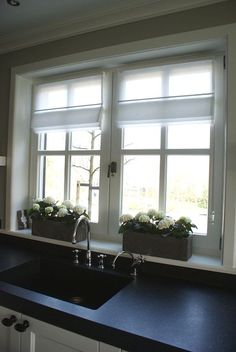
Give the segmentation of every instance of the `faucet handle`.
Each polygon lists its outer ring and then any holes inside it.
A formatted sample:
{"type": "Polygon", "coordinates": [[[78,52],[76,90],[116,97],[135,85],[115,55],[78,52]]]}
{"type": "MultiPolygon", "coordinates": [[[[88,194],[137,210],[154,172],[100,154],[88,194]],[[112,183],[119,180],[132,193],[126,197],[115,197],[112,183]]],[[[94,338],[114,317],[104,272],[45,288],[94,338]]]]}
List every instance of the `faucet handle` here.
{"type": "Polygon", "coordinates": [[[133,273],[132,271],[131,275],[136,277],[137,275],[137,267],[144,263],[145,261],[145,259],[141,254],[139,255],[136,257],[135,257],[131,266],[132,269],[133,267],[133,273]]]}
{"type": "Polygon", "coordinates": [[[103,269],[104,269],[104,258],[105,258],[108,256],[104,254],[99,254],[98,257],[99,261],[98,264],[98,268],[103,269]]]}
{"type": "Polygon", "coordinates": [[[74,258],[73,263],[75,264],[79,264],[79,254],[81,251],[82,250],[75,249],[71,252],[74,254],[74,258]]]}

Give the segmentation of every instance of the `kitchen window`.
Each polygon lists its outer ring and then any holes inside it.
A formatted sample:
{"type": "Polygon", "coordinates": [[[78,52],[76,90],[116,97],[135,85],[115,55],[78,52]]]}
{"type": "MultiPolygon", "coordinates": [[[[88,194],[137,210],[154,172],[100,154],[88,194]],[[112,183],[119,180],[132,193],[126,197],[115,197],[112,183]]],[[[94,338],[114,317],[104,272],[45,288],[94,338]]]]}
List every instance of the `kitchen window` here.
{"type": "Polygon", "coordinates": [[[159,209],[174,217],[184,215],[189,216],[198,227],[197,247],[213,247],[218,250],[221,236],[224,165],[224,124],[223,75],[222,57],[167,60],[165,64],[151,63],[135,64],[100,72],[93,75],[79,76],[64,80],[41,82],[34,87],[34,111],[32,117],[32,129],[37,140],[36,146],[37,166],[32,176],[36,175],[35,196],[40,197],[50,195],[59,200],[70,199],[75,203],[81,203],[86,206],[91,217],[94,232],[102,234],[116,234],[118,229],[118,220],[121,213],[129,213],[133,214],[153,208],[159,209]],[[108,168],[112,161],[117,169],[109,172],[108,168]]]}

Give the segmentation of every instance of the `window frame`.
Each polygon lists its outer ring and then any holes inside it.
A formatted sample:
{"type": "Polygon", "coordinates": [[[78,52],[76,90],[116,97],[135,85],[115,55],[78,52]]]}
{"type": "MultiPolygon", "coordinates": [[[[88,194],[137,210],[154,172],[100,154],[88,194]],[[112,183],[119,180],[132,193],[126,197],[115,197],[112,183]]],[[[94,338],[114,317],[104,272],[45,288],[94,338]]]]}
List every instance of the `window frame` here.
{"type": "MultiPolygon", "coordinates": [[[[99,237],[101,234],[103,238],[117,241],[117,235],[113,230],[118,228],[117,221],[118,223],[117,209],[120,209],[120,200],[115,196],[120,189],[120,181],[117,182],[120,170],[119,165],[117,175],[113,179],[108,182],[106,176],[107,166],[111,160],[119,160],[120,151],[119,150],[120,146],[121,132],[117,130],[115,124],[114,119],[109,122],[107,118],[105,123],[103,124],[106,125],[106,140],[110,142],[110,123],[112,126],[112,134],[113,142],[111,146],[111,152],[106,154],[106,163],[104,163],[105,168],[105,172],[103,172],[104,178],[101,174],[101,178],[109,189],[112,189],[113,192],[110,192],[110,196],[107,200],[107,196],[103,196],[105,201],[101,212],[104,216],[108,215],[106,223],[108,222],[108,225],[104,222],[99,231],[98,230],[99,235],[94,237],[99,237]],[[103,234],[105,233],[109,234],[107,236],[103,234]],[[110,211],[108,212],[108,206],[110,211]]],[[[109,78],[110,84],[112,84],[112,92],[115,93],[116,87],[115,70],[109,70],[105,73],[109,78]],[[112,78],[112,71],[114,75],[112,78]]],[[[107,117],[111,112],[111,116],[115,114],[114,109],[114,94],[113,95],[113,106],[111,106],[111,99],[108,99],[107,104],[107,117]]],[[[33,193],[32,182],[29,187],[30,191],[29,204],[32,198],[33,193]]],[[[203,248],[199,246],[200,250],[206,248],[208,252],[212,250],[210,245],[203,248]]],[[[222,195],[224,192],[224,186],[222,189],[222,195]]],[[[34,145],[34,141],[32,139],[32,145],[34,145]]],[[[103,145],[108,145],[105,141],[103,145]]],[[[215,248],[212,253],[216,253],[215,248]]],[[[196,55],[193,59],[196,60],[196,55]]],[[[225,110],[223,115],[225,117],[225,110]]],[[[198,54],[197,57],[201,57],[198,54]]],[[[224,152],[221,151],[224,156],[224,152]]],[[[163,62],[163,59],[160,61],[163,62]]],[[[224,162],[221,164],[224,165],[224,162]]],[[[112,93],[110,92],[108,95],[112,93]]],[[[31,165],[33,165],[33,161],[31,165]]],[[[219,250],[217,253],[219,254],[219,250]]],[[[153,60],[152,63],[153,66],[153,60]]]]}
{"type": "MultiPolygon", "coordinates": [[[[150,62],[129,64],[116,69],[115,73],[114,84],[113,109],[113,117],[116,115],[116,98],[118,94],[119,79],[118,75],[121,70],[135,69],[140,68],[158,66],[170,64],[204,60],[209,59],[213,61],[213,83],[215,100],[220,98],[224,101],[221,105],[214,103],[214,127],[211,123],[211,139],[209,152],[203,149],[188,149],[189,153],[197,155],[210,155],[209,185],[208,229],[206,236],[194,236],[193,243],[194,253],[220,256],[223,231],[223,215],[224,191],[224,179],[225,135],[224,131],[226,123],[225,88],[224,55],[214,55],[204,56],[199,55],[181,58],[171,58],[156,60],[150,62]]],[[[111,149],[111,160],[118,161],[119,166],[117,176],[111,180],[111,186],[120,197],[115,197],[110,194],[110,203],[112,206],[112,216],[109,220],[109,232],[113,233],[118,230],[117,222],[113,219],[118,219],[121,212],[121,197],[122,191],[121,187],[122,181],[122,156],[125,152],[122,149],[122,129],[118,128],[115,119],[113,118],[112,125],[112,135],[113,141],[111,149]]],[[[167,163],[166,157],[171,151],[167,152],[163,156],[164,145],[166,142],[166,133],[164,127],[162,130],[162,143],[165,143],[161,146],[160,155],[160,181],[166,189],[166,176],[165,174],[166,166],[163,170],[162,165],[167,163]]],[[[133,150],[127,149],[124,154],[138,153],[137,149],[133,150]]],[[[164,195],[160,201],[159,208],[162,208],[165,202],[164,195]]],[[[145,155],[156,151],[146,149],[142,151],[145,155]]],[[[184,155],[186,150],[171,150],[175,153],[178,152],[184,155]]]]}

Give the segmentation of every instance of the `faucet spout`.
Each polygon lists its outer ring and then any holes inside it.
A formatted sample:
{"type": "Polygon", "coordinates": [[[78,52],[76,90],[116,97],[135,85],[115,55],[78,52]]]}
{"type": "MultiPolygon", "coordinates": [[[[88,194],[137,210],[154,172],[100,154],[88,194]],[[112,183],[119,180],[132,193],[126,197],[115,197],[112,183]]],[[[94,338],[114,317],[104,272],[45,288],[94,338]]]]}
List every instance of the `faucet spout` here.
{"type": "Polygon", "coordinates": [[[132,260],[131,267],[132,270],[131,275],[135,277],[137,276],[137,267],[144,263],[145,260],[144,259],[142,256],[143,255],[140,255],[137,257],[134,256],[131,252],[122,250],[124,251],[119,252],[116,256],[112,263],[112,268],[115,269],[117,260],[121,255],[126,253],[127,254],[131,257],[132,260]]]}
{"type": "Polygon", "coordinates": [[[132,264],[134,261],[134,256],[131,252],[127,251],[122,251],[118,253],[114,259],[112,263],[112,267],[114,270],[116,266],[116,262],[119,257],[123,254],[127,253],[131,258],[132,260],[132,264]]]}
{"type": "Polygon", "coordinates": [[[76,240],[77,230],[81,222],[84,222],[86,225],[86,238],[87,242],[86,259],[86,264],[89,266],[91,266],[91,252],[90,245],[91,237],[90,224],[89,220],[85,215],[81,215],[76,221],[74,231],[72,237],[72,244],[76,244],[76,240]]]}

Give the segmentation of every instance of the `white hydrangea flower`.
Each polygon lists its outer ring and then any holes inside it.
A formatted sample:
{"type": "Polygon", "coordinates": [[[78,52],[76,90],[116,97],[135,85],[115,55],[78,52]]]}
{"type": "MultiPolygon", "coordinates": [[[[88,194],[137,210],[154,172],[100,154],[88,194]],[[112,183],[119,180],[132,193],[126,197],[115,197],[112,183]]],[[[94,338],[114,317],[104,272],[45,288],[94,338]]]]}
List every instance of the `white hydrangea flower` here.
{"type": "Polygon", "coordinates": [[[75,205],[77,206],[74,206],[73,211],[74,209],[74,212],[80,215],[84,213],[85,209],[86,210],[84,206],[79,205],[75,205]]]}
{"type": "Polygon", "coordinates": [[[40,209],[40,205],[36,203],[35,202],[32,206],[32,209],[35,211],[39,211],[40,209]]]}
{"type": "Polygon", "coordinates": [[[63,204],[62,204],[57,207],[60,209],[62,208],[67,209],[67,207],[63,204]]]}
{"type": "Polygon", "coordinates": [[[45,213],[48,214],[52,213],[53,211],[53,207],[49,206],[45,208],[45,213]]]}
{"type": "Polygon", "coordinates": [[[34,200],[34,203],[39,203],[43,201],[43,199],[42,198],[38,198],[34,200]]]}
{"type": "Polygon", "coordinates": [[[44,203],[51,204],[51,205],[56,203],[55,199],[52,197],[45,197],[43,200],[44,203]]]}
{"type": "Polygon", "coordinates": [[[150,220],[149,216],[146,214],[142,214],[141,216],[140,214],[138,221],[144,223],[148,223],[150,220]]]}
{"type": "Polygon", "coordinates": [[[62,206],[63,204],[67,209],[72,210],[74,207],[73,203],[69,200],[66,200],[62,202],[62,206]]]}
{"type": "Polygon", "coordinates": [[[174,219],[170,217],[165,217],[164,219],[160,220],[160,222],[158,224],[158,229],[161,230],[170,228],[170,226],[174,225],[174,219]]]}
{"type": "Polygon", "coordinates": [[[183,216],[182,216],[178,219],[186,223],[191,223],[192,221],[189,217],[183,216]]]}
{"type": "Polygon", "coordinates": [[[161,220],[162,219],[166,218],[165,217],[165,213],[162,211],[158,211],[156,215],[156,218],[161,220]]]}
{"type": "Polygon", "coordinates": [[[139,212],[135,215],[135,219],[138,221],[139,221],[139,217],[143,215],[147,215],[147,213],[143,212],[139,212]]]}
{"type": "Polygon", "coordinates": [[[121,215],[119,220],[121,223],[126,222],[134,218],[133,217],[133,216],[129,214],[124,214],[122,215],[121,215]]]}
{"type": "Polygon", "coordinates": [[[67,215],[68,215],[68,211],[67,211],[66,207],[61,207],[58,212],[58,214],[57,212],[58,217],[63,217],[67,215]]]}
{"type": "Polygon", "coordinates": [[[149,209],[147,213],[147,215],[151,218],[155,217],[156,218],[158,213],[157,210],[153,209],[149,209]]]}

